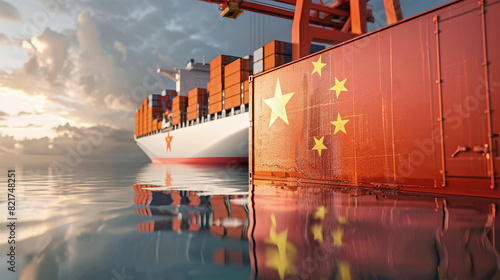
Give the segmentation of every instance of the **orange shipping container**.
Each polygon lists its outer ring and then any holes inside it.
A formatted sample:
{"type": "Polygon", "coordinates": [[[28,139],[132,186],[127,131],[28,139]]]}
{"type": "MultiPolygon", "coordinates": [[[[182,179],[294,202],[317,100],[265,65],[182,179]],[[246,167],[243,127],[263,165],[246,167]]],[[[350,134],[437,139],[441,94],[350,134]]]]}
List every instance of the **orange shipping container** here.
{"type": "Polygon", "coordinates": [[[286,59],[285,55],[279,54],[275,54],[277,55],[272,55],[264,58],[264,71],[266,71],[272,69],[281,65],[285,64],[286,60],[286,59]]]}
{"type": "Polygon", "coordinates": [[[212,104],[217,103],[222,101],[222,92],[218,93],[217,93],[210,96],[210,104],[212,104]]]}
{"type": "Polygon", "coordinates": [[[211,87],[209,89],[209,93],[210,95],[218,93],[221,93],[223,89],[223,84],[222,82],[220,83],[211,83],[211,87]]]}
{"type": "Polygon", "coordinates": [[[239,83],[228,87],[226,87],[224,96],[227,98],[235,96],[240,96],[241,94],[241,83],[239,83]]]}
{"type": "Polygon", "coordinates": [[[239,95],[234,96],[225,98],[224,107],[225,111],[226,110],[236,107],[239,107],[241,104],[241,96],[239,95]]]}
{"type": "Polygon", "coordinates": [[[244,71],[250,71],[251,69],[250,65],[250,61],[251,60],[247,59],[240,58],[236,60],[229,64],[224,67],[224,75],[229,75],[233,74],[237,72],[244,71]]]}
{"type": "Polygon", "coordinates": [[[217,113],[222,111],[222,102],[220,101],[221,102],[217,102],[209,105],[209,114],[212,114],[217,113]]]}
{"type": "Polygon", "coordinates": [[[203,105],[207,103],[207,91],[206,89],[196,88],[188,92],[189,101],[188,99],[188,106],[195,106],[199,104],[201,104],[203,105]]]}
{"type": "Polygon", "coordinates": [[[250,71],[238,71],[234,73],[229,75],[226,75],[224,81],[225,88],[227,88],[236,84],[239,84],[244,81],[248,79],[250,75],[250,71]]]}
{"type": "Polygon", "coordinates": [[[269,43],[264,46],[264,57],[267,57],[274,54],[285,54],[285,47],[286,43],[281,41],[273,40],[275,41],[273,41],[269,43]]]}
{"type": "Polygon", "coordinates": [[[177,96],[173,98],[172,106],[172,110],[175,112],[176,111],[185,111],[187,107],[188,103],[188,97],[186,96],[177,96]]]}

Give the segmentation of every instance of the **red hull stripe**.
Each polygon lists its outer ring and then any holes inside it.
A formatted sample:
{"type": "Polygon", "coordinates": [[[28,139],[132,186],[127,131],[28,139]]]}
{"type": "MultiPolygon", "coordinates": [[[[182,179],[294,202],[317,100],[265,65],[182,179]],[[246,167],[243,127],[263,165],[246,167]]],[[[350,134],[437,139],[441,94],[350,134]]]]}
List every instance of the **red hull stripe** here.
{"type": "Polygon", "coordinates": [[[160,164],[169,163],[176,163],[199,164],[213,164],[236,163],[248,163],[248,157],[205,157],[201,158],[151,158],[152,163],[162,163],[160,164]]]}

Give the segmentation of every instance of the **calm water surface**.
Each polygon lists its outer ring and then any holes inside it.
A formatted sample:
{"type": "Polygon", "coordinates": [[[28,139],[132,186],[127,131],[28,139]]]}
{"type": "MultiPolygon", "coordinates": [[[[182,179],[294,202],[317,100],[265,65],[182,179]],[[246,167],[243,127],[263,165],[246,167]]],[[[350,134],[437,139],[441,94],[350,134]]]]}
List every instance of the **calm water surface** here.
{"type": "MultiPolygon", "coordinates": [[[[6,191],[1,192],[0,215],[4,224],[0,231],[0,248],[3,258],[0,267],[0,279],[292,279],[498,279],[500,275],[499,235],[500,225],[496,220],[499,201],[490,199],[404,195],[396,193],[377,193],[335,188],[271,186],[263,185],[248,187],[246,166],[206,166],[98,163],[82,166],[70,174],[57,175],[47,166],[16,166],[16,273],[7,271],[8,236],[6,191]]],[[[6,169],[1,169],[0,182],[6,187],[6,169]]]]}

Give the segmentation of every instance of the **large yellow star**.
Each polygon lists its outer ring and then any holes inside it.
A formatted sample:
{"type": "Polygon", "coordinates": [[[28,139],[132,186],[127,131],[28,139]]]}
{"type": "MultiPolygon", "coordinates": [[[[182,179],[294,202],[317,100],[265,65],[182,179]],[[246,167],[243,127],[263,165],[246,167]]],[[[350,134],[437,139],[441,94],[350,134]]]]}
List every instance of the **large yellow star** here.
{"type": "Polygon", "coordinates": [[[315,146],[311,149],[313,150],[317,150],[319,154],[320,158],[321,156],[321,152],[323,149],[327,149],[327,147],[323,144],[324,136],[323,137],[319,139],[319,140],[314,137],[313,137],[315,141],[315,146]]]}
{"type": "Polygon", "coordinates": [[[338,116],[336,121],[334,121],[330,122],[335,126],[335,129],[334,134],[335,134],[339,131],[343,131],[341,132],[347,133],[345,129],[345,124],[350,120],[342,120],[340,115],[338,112],[338,116]]]}
{"type": "Polygon", "coordinates": [[[322,224],[315,224],[311,226],[311,230],[314,236],[314,240],[318,240],[322,242],[323,241],[322,228],[322,224]]]}
{"type": "Polygon", "coordinates": [[[312,73],[311,74],[311,75],[317,72],[321,77],[321,69],[328,64],[324,63],[322,63],[321,60],[322,57],[320,56],[317,62],[315,62],[313,61],[312,63],[314,67],[314,69],[312,73]]]}
{"type": "Polygon", "coordinates": [[[275,97],[264,100],[265,103],[270,107],[272,111],[270,119],[269,128],[279,116],[287,125],[289,124],[285,107],[288,102],[294,93],[290,93],[283,95],[282,94],[281,87],[279,81],[279,79],[277,79],[277,83],[274,96],[275,97]]]}
{"type": "Polygon", "coordinates": [[[323,220],[325,216],[325,215],[327,212],[326,208],[323,206],[322,206],[318,207],[318,208],[314,214],[314,218],[323,220]]]}
{"type": "Polygon", "coordinates": [[[338,98],[340,93],[343,91],[348,91],[344,85],[347,79],[347,78],[341,81],[339,81],[335,76],[335,85],[329,90],[335,90],[336,92],[336,97],[338,98]]]}
{"type": "Polygon", "coordinates": [[[268,243],[276,246],[276,247],[266,249],[267,257],[266,266],[277,270],[281,280],[284,278],[286,272],[293,274],[295,273],[295,268],[293,264],[295,260],[296,256],[297,250],[293,244],[287,241],[287,229],[286,229],[279,233],[276,230],[277,225],[275,216],[271,213],[271,221],[272,223],[268,239],[266,239],[266,243],[268,243]]]}

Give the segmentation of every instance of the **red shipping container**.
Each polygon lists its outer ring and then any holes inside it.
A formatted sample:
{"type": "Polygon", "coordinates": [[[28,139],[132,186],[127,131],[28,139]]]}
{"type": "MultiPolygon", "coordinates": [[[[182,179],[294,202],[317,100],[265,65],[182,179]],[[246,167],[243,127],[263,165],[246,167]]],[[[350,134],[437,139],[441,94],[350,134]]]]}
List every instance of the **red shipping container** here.
{"type": "Polygon", "coordinates": [[[291,182],[300,177],[302,182],[314,182],[318,184],[339,184],[413,191],[495,197],[500,197],[499,178],[500,158],[488,148],[493,145],[496,151],[498,138],[492,131],[500,131],[500,114],[496,113],[500,107],[500,96],[489,91],[484,85],[496,80],[484,74],[489,71],[498,78],[500,71],[500,54],[497,50],[500,45],[499,28],[500,5],[478,5],[478,1],[457,1],[398,24],[377,31],[294,62],[286,66],[255,77],[252,86],[253,121],[250,157],[251,176],[254,180],[291,182]],[[477,101],[474,110],[467,110],[467,117],[452,114],[456,108],[471,108],[470,99],[477,101]],[[320,76],[312,64],[320,59],[326,64],[320,76]],[[362,52],[355,52],[356,46],[364,46],[362,52]],[[482,19],[490,23],[483,26],[482,19]],[[486,54],[489,60],[483,65],[486,54]],[[426,46],[426,51],[422,52],[422,46],[426,46]]]}

